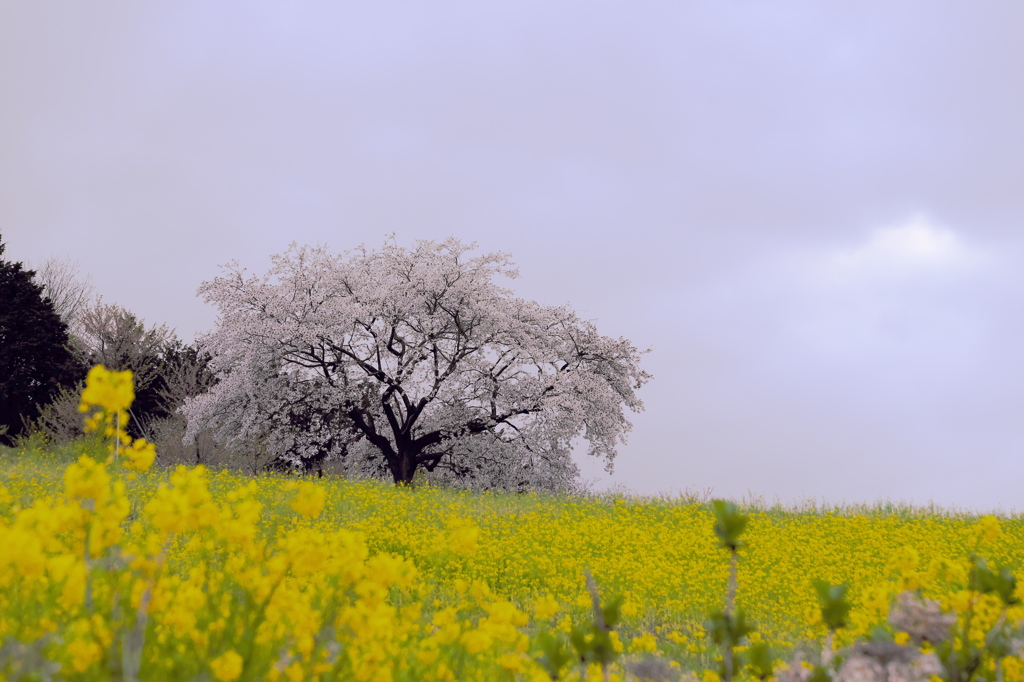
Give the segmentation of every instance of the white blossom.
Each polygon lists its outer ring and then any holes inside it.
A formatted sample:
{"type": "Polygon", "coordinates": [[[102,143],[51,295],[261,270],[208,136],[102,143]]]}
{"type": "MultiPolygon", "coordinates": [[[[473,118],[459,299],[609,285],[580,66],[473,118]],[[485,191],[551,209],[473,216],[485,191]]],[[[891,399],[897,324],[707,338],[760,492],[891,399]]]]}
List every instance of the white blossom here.
{"type": "Polygon", "coordinates": [[[186,403],[190,437],[207,427],[236,446],[257,439],[281,457],[294,460],[349,455],[353,467],[374,475],[386,472],[397,482],[408,482],[421,467],[441,480],[502,488],[563,487],[579,475],[569,455],[576,438],[586,440],[589,454],[612,466],[617,447],[631,427],[624,411],[643,409],[636,392],[650,377],[638,367],[641,353],[626,340],[606,337],[568,308],[547,306],[518,298],[492,280],[518,275],[505,254],[467,255],[473,247],[450,238],[442,243],[419,241],[412,250],[388,242],[379,252],[362,248],[339,257],[323,247],[291,246],[262,277],[250,275],[235,262],[198,291],[220,311],[215,331],[198,339],[202,350],[210,354],[218,382],[209,392],[186,403]]]}

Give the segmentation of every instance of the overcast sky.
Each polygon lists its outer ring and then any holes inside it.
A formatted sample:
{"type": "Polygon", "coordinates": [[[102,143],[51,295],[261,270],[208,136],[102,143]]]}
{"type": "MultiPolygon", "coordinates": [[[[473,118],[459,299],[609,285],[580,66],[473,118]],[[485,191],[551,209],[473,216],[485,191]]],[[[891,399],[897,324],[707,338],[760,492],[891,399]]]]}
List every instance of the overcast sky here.
{"type": "Polygon", "coordinates": [[[510,2],[65,2],[0,0],[0,227],[9,259],[39,262],[52,255],[78,257],[106,300],[122,304],[152,323],[168,323],[186,340],[213,325],[214,312],[195,296],[196,287],[232,258],[260,273],[289,242],[379,246],[390,232],[402,243],[453,236],[512,254],[522,271],[515,290],[543,303],[570,304],[603,332],[652,349],[645,366],[654,376],[612,476],[587,466],[598,487],[622,485],[641,493],[711,489],[719,497],[870,502],[886,498],[980,509],[1024,509],[1024,45],[1024,6],[1018,2],[510,2]]]}

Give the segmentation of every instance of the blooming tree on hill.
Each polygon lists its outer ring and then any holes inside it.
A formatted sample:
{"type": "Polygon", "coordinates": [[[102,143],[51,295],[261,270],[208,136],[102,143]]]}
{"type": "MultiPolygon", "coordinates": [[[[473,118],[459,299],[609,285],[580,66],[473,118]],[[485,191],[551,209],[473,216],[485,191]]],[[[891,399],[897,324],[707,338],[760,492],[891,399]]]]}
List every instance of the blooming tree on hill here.
{"type": "Polygon", "coordinates": [[[198,340],[219,380],[208,392],[185,403],[190,435],[209,427],[232,445],[258,440],[281,457],[295,461],[346,455],[400,483],[410,483],[418,469],[479,485],[508,488],[562,486],[578,474],[569,452],[578,436],[589,442],[589,453],[611,466],[619,443],[631,427],[623,409],[642,410],[636,391],[650,378],[639,366],[641,353],[626,340],[606,337],[566,307],[552,307],[517,298],[493,279],[519,276],[505,254],[470,255],[473,246],[449,239],[441,243],[422,241],[410,250],[388,242],[379,252],[362,248],[338,257],[323,247],[291,246],[264,276],[251,276],[235,262],[225,267],[223,275],[201,285],[199,292],[220,311],[215,330],[198,340]]]}

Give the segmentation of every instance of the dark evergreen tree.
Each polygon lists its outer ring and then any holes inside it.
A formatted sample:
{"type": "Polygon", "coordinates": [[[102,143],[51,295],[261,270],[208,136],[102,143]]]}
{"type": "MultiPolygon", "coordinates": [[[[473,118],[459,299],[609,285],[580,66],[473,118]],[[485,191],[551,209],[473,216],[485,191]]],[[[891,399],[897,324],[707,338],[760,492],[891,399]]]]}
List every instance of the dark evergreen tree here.
{"type": "Polygon", "coordinates": [[[48,298],[43,297],[43,288],[33,281],[34,272],[23,268],[22,264],[3,260],[5,246],[0,237],[0,444],[8,445],[23,432],[25,421],[36,416],[40,407],[49,402],[62,386],[72,385],[84,375],[83,368],[76,360],[69,346],[68,330],[48,298]]]}

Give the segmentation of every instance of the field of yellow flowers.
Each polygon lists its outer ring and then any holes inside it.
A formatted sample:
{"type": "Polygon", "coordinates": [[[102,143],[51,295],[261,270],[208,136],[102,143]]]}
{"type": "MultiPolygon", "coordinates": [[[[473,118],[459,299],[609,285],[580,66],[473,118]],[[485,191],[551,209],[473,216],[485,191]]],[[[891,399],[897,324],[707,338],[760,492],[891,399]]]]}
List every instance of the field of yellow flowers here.
{"type": "MultiPolygon", "coordinates": [[[[131,394],[131,376],[95,369],[82,400],[93,438],[53,451],[28,448],[0,452],[0,679],[148,680],[527,680],[678,679],[685,674],[710,682],[730,674],[751,679],[782,675],[805,681],[826,650],[886,635],[893,645],[937,646],[901,629],[889,616],[898,595],[909,590],[954,615],[961,641],[992,649],[991,632],[1016,629],[1024,616],[1010,572],[1021,571],[1024,520],[904,510],[748,511],[736,555],[735,606],[757,630],[733,630],[736,655],[753,646],[769,652],[770,664],[722,671],[722,638],[709,614],[722,608],[730,583],[730,554],[712,505],[686,500],[475,493],[427,488],[402,489],[376,482],[270,476],[256,478],[199,468],[153,469],[153,446],[124,434],[131,394]],[[845,586],[850,610],[833,624],[813,581],[845,586]],[[1003,583],[984,583],[975,554],[1003,569],[1003,583]]],[[[1021,682],[1019,643],[1010,642],[971,672],[977,678],[1021,682]]]]}

